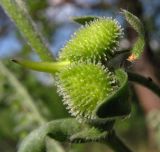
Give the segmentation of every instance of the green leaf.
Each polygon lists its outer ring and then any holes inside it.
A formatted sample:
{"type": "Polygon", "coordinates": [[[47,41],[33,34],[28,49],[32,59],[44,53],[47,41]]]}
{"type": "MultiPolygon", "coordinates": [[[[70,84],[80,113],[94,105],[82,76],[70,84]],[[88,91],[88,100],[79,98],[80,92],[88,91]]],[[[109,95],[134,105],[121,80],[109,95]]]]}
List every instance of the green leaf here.
{"type": "Polygon", "coordinates": [[[135,57],[137,59],[140,57],[144,49],[145,41],[145,33],[143,25],[139,18],[126,10],[122,10],[122,12],[125,17],[125,18],[127,21],[133,28],[138,34],[138,37],[133,47],[131,53],[132,51],[132,53],[135,57]]]}
{"type": "Polygon", "coordinates": [[[75,119],[62,119],[60,120],[56,120],[45,124],[39,128],[30,133],[22,142],[20,145],[18,152],[44,152],[46,148],[45,142],[46,144],[46,139],[47,135],[57,140],[62,141],[69,141],[69,136],[77,132],[81,131],[82,127],[85,127],[77,122],[75,119]]]}
{"type": "Polygon", "coordinates": [[[139,36],[136,41],[132,49],[132,53],[134,54],[136,58],[139,58],[141,56],[142,52],[144,49],[145,43],[144,38],[145,37],[139,36]]]}
{"type": "Polygon", "coordinates": [[[122,12],[128,22],[136,31],[139,35],[143,35],[144,37],[144,28],[142,23],[139,18],[126,10],[122,10],[122,12]]]}
{"type": "Polygon", "coordinates": [[[65,152],[65,151],[61,145],[60,143],[53,139],[49,137],[46,137],[46,141],[45,139],[46,143],[46,151],[49,152],[65,152]]]}
{"type": "Polygon", "coordinates": [[[51,54],[46,43],[43,38],[41,34],[38,30],[38,29],[33,21],[30,16],[26,8],[25,4],[23,0],[0,0],[0,4],[8,15],[16,25],[19,30],[26,40],[33,50],[39,55],[42,60],[47,61],[52,61],[53,59],[51,54]]]}
{"type": "Polygon", "coordinates": [[[19,148],[18,152],[44,152],[46,149],[46,139],[48,135],[49,137],[62,142],[70,142],[74,143],[87,142],[91,142],[104,140],[107,135],[108,137],[108,132],[104,131],[101,131],[89,125],[80,123],[74,119],[72,118],[68,118],[70,119],[65,119],[55,120],[44,125],[34,131],[28,136],[27,136],[21,144],[19,148]]]}
{"type": "Polygon", "coordinates": [[[108,97],[106,98],[102,104],[97,106],[96,112],[97,116],[100,119],[112,120],[112,119],[124,117],[130,114],[131,110],[131,105],[129,101],[128,100],[129,95],[128,90],[128,78],[127,74],[124,70],[120,69],[116,70],[116,76],[120,84],[120,85],[117,91],[112,94],[108,97]]]}
{"type": "Polygon", "coordinates": [[[71,18],[73,21],[83,25],[85,25],[85,24],[95,20],[96,19],[100,18],[96,16],[82,16],[80,17],[73,17],[71,18]]]}
{"type": "Polygon", "coordinates": [[[87,128],[80,132],[75,134],[74,135],[70,137],[70,140],[74,143],[82,143],[91,142],[102,141],[100,140],[105,139],[108,134],[108,132],[106,131],[102,132],[96,128],[92,127],[93,128],[87,128]]]}

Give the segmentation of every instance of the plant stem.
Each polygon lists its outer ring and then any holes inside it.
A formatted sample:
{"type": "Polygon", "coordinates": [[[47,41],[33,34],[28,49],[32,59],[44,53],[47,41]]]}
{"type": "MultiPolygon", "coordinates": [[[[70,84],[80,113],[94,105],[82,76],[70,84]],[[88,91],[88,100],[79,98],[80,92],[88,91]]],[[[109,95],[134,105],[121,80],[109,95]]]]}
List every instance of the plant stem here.
{"type": "Polygon", "coordinates": [[[142,85],[146,87],[152,91],[160,97],[160,87],[150,79],[148,78],[146,78],[138,74],[131,72],[128,71],[127,74],[128,72],[128,77],[129,81],[133,81],[134,82],[142,85]]]}
{"type": "Polygon", "coordinates": [[[25,4],[23,0],[0,0],[0,4],[4,9],[5,11],[8,15],[13,21],[16,25],[19,30],[22,34],[23,36],[34,51],[40,56],[41,60],[46,61],[53,61],[53,57],[46,43],[41,35],[41,34],[38,30],[38,29],[33,21],[30,16],[26,8],[25,4]]]}
{"type": "Polygon", "coordinates": [[[113,130],[111,131],[110,131],[108,135],[103,143],[107,144],[108,146],[112,148],[115,152],[132,152],[132,150],[119,138],[116,134],[114,130],[113,130]]]}

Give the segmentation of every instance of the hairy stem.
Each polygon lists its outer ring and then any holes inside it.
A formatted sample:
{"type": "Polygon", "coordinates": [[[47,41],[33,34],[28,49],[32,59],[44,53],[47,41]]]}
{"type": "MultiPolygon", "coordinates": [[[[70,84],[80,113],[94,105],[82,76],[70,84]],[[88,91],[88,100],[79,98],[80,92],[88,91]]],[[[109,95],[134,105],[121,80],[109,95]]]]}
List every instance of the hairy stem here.
{"type": "Polygon", "coordinates": [[[146,87],[152,91],[158,96],[160,97],[160,87],[150,79],[148,78],[146,78],[138,74],[131,72],[126,72],[128,73],[128,77],[129,81],[133,81],[134,82],[142,85],[146,87]]]}
{"type": "Polygon", "coordinates": [[[132,152],[132,150],[119,138],[116,134],[114,130],[110,132],[109,133],[105,140],[107,140],[102,143],[109,145],[107,146],[111,147],[115,152],[132,152]]]}
{"type": "Polygon", "coordinates": [[[53,59],[53,55],[52,57],[51,53],[48,48],[47,44],[42,37],[35,24],[32,20],[26,8],[24,1],[20,0],[0,0],[0,4],[4,9],[5,11],[8,15],[13,21],[16,25],[17,27],[24,37],[33,50],[40,56],[41,60],[46,61],[52,61],[53,59]]]}

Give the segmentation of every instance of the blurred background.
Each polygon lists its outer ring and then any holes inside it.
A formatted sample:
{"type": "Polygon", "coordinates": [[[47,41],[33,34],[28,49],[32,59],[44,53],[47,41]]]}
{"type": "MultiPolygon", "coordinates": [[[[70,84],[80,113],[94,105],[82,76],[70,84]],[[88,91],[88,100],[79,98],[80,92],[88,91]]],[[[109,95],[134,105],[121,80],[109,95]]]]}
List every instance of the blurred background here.
{"type": "MultiPolygon", "coordinates": [[[[39,60],[38,57],[25,42],[21,35],[14,25],[0,7],[0,152],[13,152],[17,151],[17,146],[28,133],[45,122],[69,116],[62,103],[61,98],[57,95],[53,80],[49,75],[28,70],[16,65],[10,61],[10,59],[17,58],[23,58],[34,60],[39,60]]],[[[136,34],[124,20],[122,16],[119,12],[121,8],[128,10],[140,18],[144,25],[146,33],[146,46],[143,54],[141,58],[133,63],[132,70],[147,77],[149,77],[158,84],[160,85],[160,0],[75,0],[25,0],[30,14],[44,37],[49,44],[51,50],[54,55],[57,56],[60,49],[64,46],[66,42],[80,25],[79,25],[71,20],[71,16],[82,16],[91,15],[112,17],[117,19],[125,30],[125,35],[120,44],[122,50],[130,49],[137,36],[136,34]]],[[[131,93],[132,111],[130,118],[117,122],[116,127],[118,134],[122,136],[135,151],[144,152],[156,152],[160,151],[160,99],[147,89],[141,86],[133,84],[130,84],[132,89],[131,93]]],[[[103,151],[110,152],[111,150],[105,146],[97,144],[72,145],[64,143],[62,146],[66,152],[105,152],[103,151]]]]}

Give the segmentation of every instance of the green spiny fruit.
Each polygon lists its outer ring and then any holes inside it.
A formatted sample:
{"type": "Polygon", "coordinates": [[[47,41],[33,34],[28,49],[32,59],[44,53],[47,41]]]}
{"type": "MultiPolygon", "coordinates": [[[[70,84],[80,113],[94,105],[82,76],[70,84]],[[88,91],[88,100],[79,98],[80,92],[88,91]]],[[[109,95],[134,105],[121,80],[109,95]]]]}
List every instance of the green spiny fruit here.
{"type": "Polygon", "coordinates": [[[95,110],[97,106],[98,105],[102,103],[105,99],[118,89],[119,85],[119,83],[116,79],[115,75],[113,73],[109,72],[109,70],[104,68],[101,64],[83,63],[78,63],[80,64],[75,64],[70,66],[59,73],[57,74],[58,76],[57,84],[58,88],[58,92],[63,96],[63,100],[71,114],[77,118],[81,121],[84,120],[91,120],[95,119],[95,110]]]}
{"type": "Polygon", "coordinates": [[[84,120],[97,126],[97,124],[102,123],[106,124],[109,120],[113,121],[117,118],[127,116],[130,112],[130,104],[128,101],[128,78],[126,72],[123,70],[117,70],[114,72],[110,72],[109,70],[99,63],[83,62],[69,63],[71,62],[41,62],[21,61],[13,60],[13,61],[31,69],[56,74],[57,79],[58,92],[63,96],[63,100],[72,115],[76,117],[80,121],[84,120]]]}
{"type": "Polygon", "coordinates": [[[121,27],[118,22],[114,19],[110,18],[99,18],[86,24],[83,28],[81,28],[75,33],[74,34],[70,41],[68,41],[66,45],[62,49],[59,55],[60,60],[79,61],[84,61],[89,60],[94,61],[105,60],[109,59],[113,56],[115,55],[117,48],[119,44],[119,41],[123,34],[121,27]]]}

